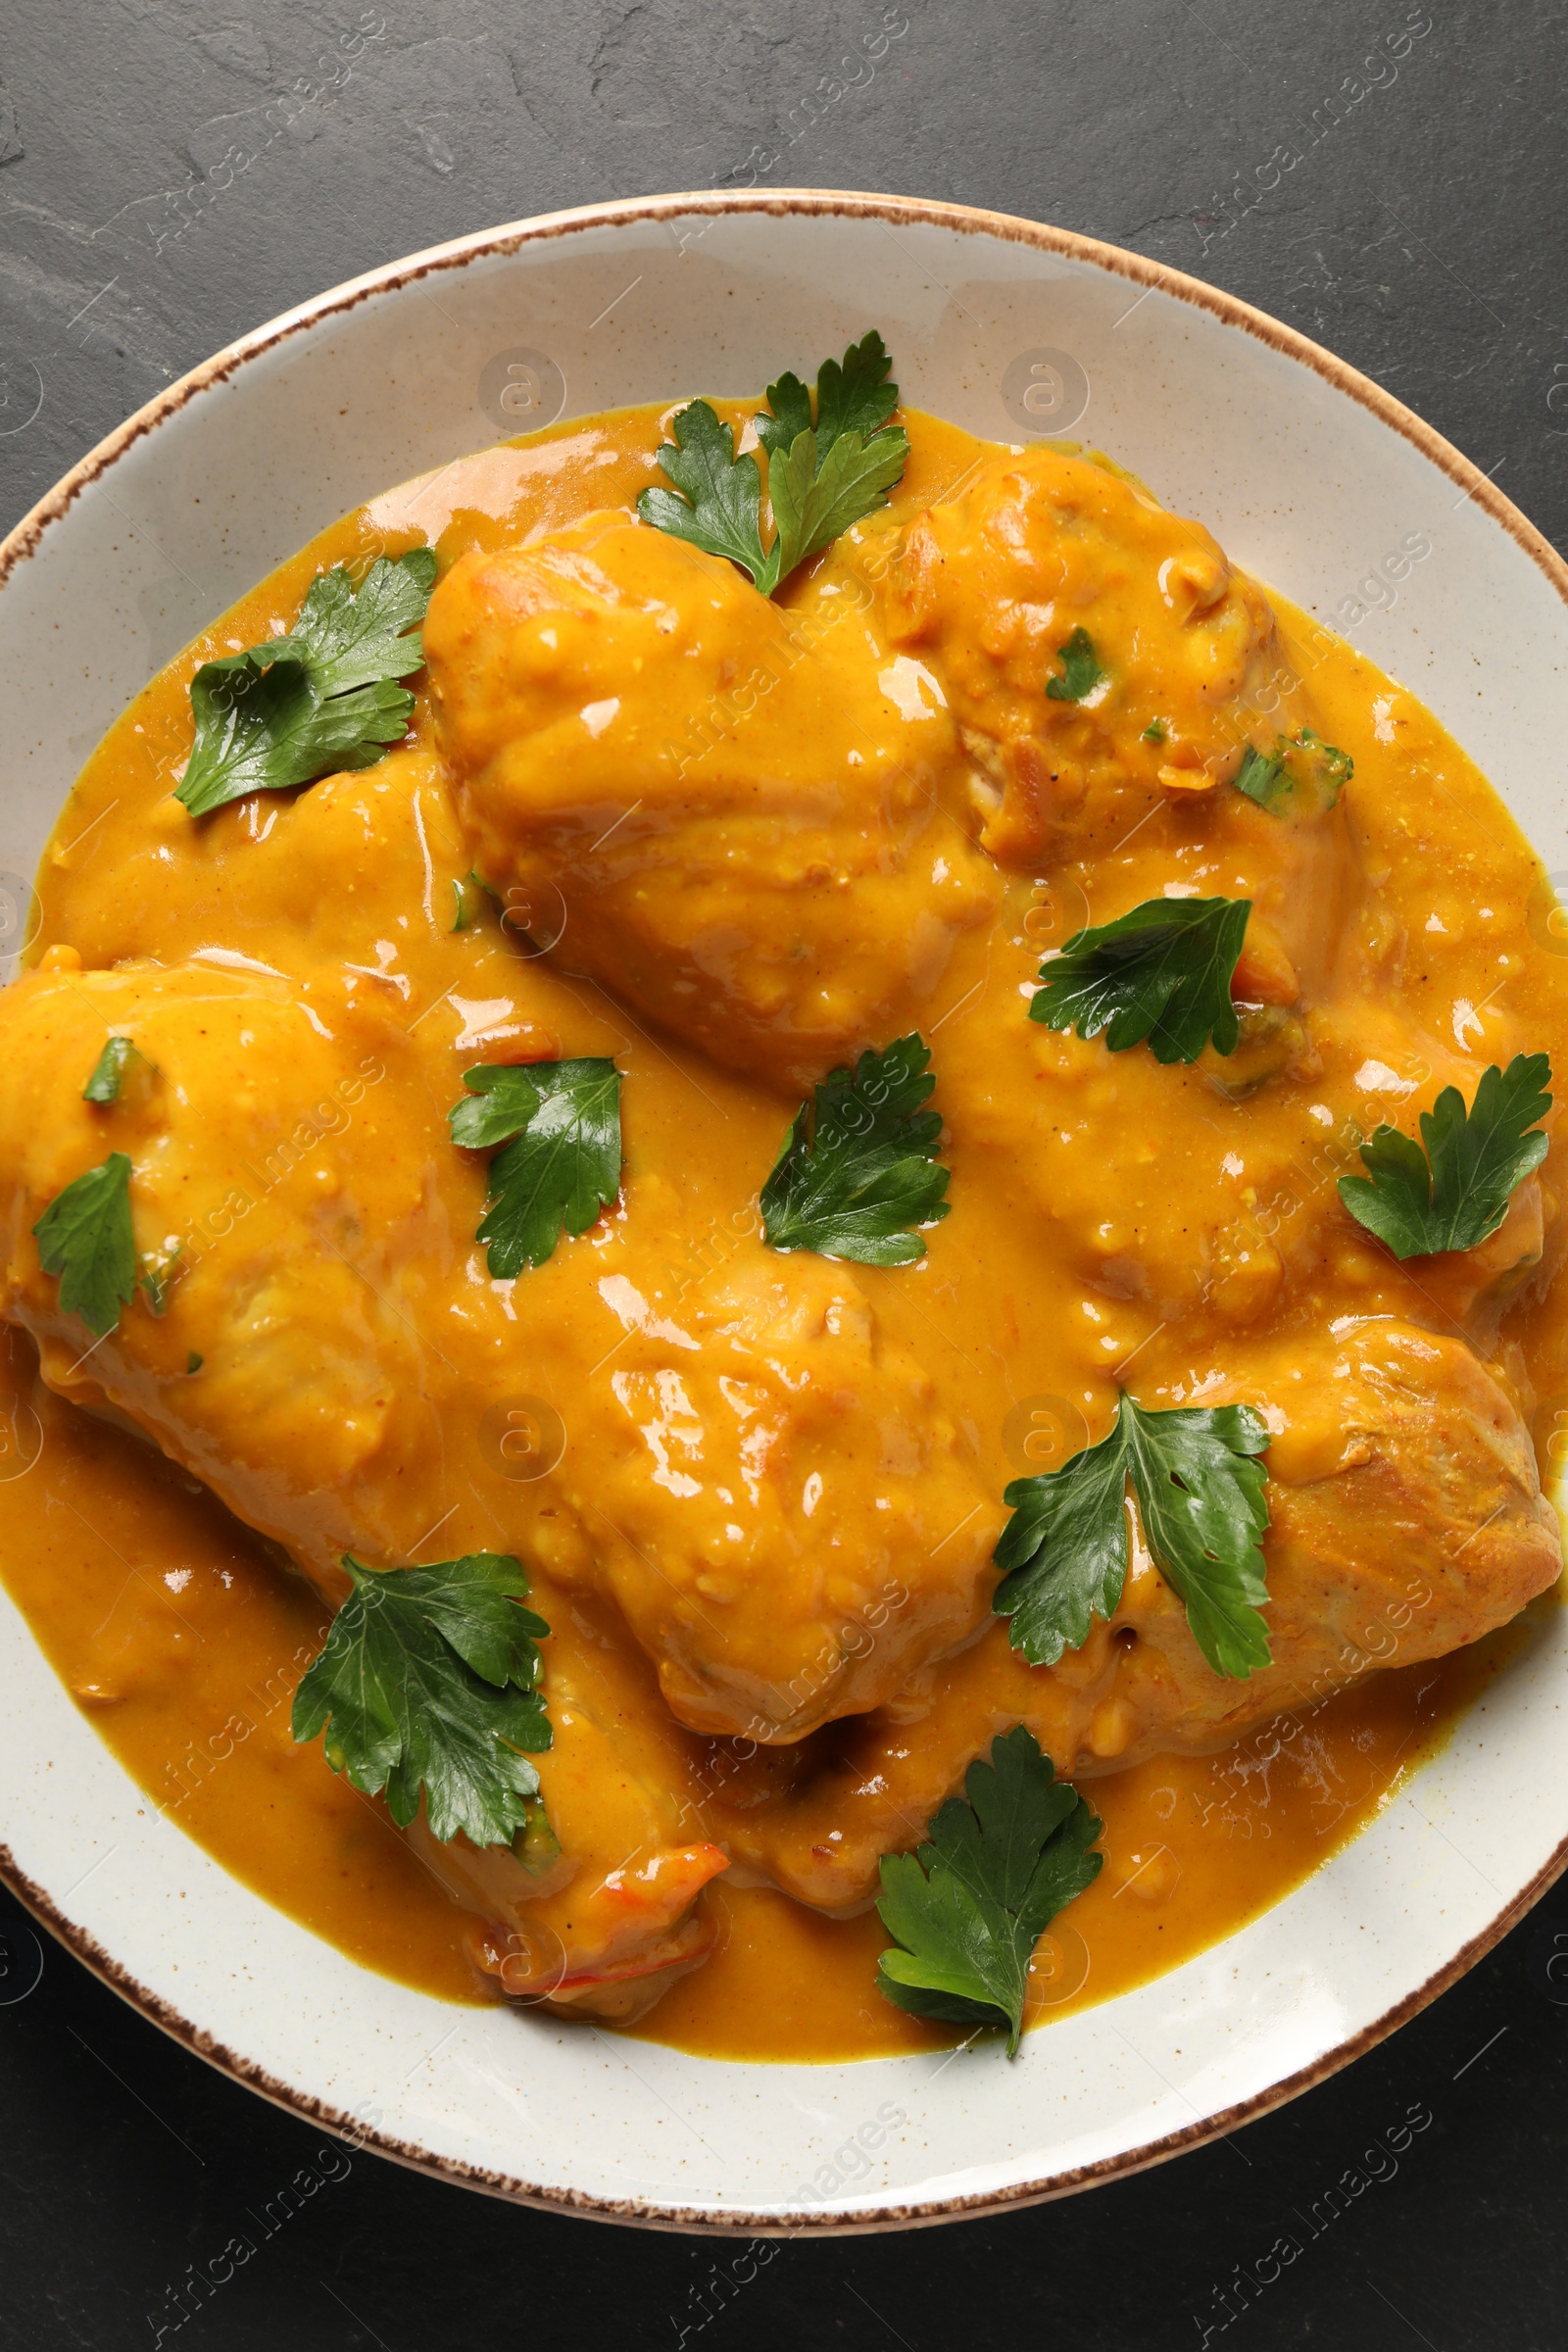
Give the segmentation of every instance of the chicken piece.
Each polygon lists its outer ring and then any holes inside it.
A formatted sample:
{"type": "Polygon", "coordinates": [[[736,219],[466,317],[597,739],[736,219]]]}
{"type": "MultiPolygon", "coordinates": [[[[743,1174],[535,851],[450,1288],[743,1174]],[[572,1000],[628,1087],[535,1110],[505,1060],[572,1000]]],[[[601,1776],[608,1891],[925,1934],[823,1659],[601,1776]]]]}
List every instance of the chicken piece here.
{"type": "Polygon", "coordinates": [[[1237,771],[1250,739],[1272,751],[1276,731],[1298,724],[1302,713],[1271,610],[1258,587],[1234,570],[1204,527],[1168,513],[1138,481],[1106,461],[1039,444],[1023,455],[1001,454],[981,466],[959,498],[931,508],[907,526],[888,582],[887,628],[893,643],[918,649],[940,670],[955,718],[998,789],[983,839],[996,856],[1022,864],[1105,851],[1158,793],[1205,795],[1237,771]],[[1077,629],[1088,633],[1096,680],[1068,677],[1062,649],[1077,629]]]}
{"type": "Polygon", "coordinates": [[[999,1628],[886,1709],[823,1737],[817,1755],[755,1759],[743,1797],[714,1812],[735,1860],[805,1902],[837,1912],[858,1908],[872,1894],[880,1855],[916,1844],[930,1816],[999,1731],[1025,1721],[1062,1772],[1089,1779],[1162,1753],[1212,1753],[1277,1715],[1307,1708],[1374,1668],[1443,1655],[1504,1623],[1560,1575],[1561,1531],[1539,1486],[1529,1436],[1505,1392],[1464,1342],[1378,1319],[1314,1344],[1287,1338],[1238,1357],[1207,1382],[1173,1384],[1141,1399],[1161,1404],[1249,1400],[1269,1420],[1267,1570],[1272,1665],[1244,1683],[1219,1678],[1203,1662],[1179,1602],[1138,1542],[1119,1609],[1054,1668],[1031,1668],[999,1628]]]}
{"type": "MultiPolygon", "coordinates": [[[[416,1470],[479,1418],[471,1390],[459,1421],[447,1354],[416,1328],[445,1223],[425,1196],[434,1152],[462,1167],[436,1126],[410,1134],[409,1109],[423,1092],[402,1033],[322,979],[312,992],[195,963],[28,976],[0,1000],[0,1240],[6,1255],[0,1313],[33,1332],[50,1388],[140,1430],[202,1478],[237,1515],[289,1551],[333,1606],[345,1595],[341,1552],[389,1566],[417,1557],[431,1517],[416,1470]],[[132,1218],[143,1265],[163,1282],[163,1312],[138,1298],[96,1345],[40,1269],[31,1229],[45,1204],[114,1147],[133,1160],[132,1218]],[[140,1054],[107,1109],[80,1100],[108,1031],[133,1038],[140,1054]]],[[[537,1763],[561,1856],[541,1879],[511,1851],[414,1835],[436,1877],[487,1923],[475,1953],[509,1990],[621,2018],[636,2013],[707,1951],[713,1929],[693,1905],[725,1857],[687,1829],[669,1786],[697,1744],[618,1690],[571,1608],[542,1591],[554,1748],[537,1763]]],[[[482,1513],[467,1537],[442,1518],[447,1553],[496,1544],[482,1513]]]]}
{"type": "Polygon", "coordinates": [[[601,1442],[582,1512],[594,1514],[595,1573],[658,1666],[663,1696],[678,1720],[701,1732],[791,1743],[831,1718],[878,1705],[916,1665],[956,1648],[984,1622],[991,1596],[990,1554],[1005,1515],[980,1480],[973,1451],[912,1354],[881,1333],[862,1288],[848,1268],[804,1255],[779,1256],[753,1246],[697,1289],[675,1321],[656,1316],[622,1293],[628,1339],[615,1355],[609,1382],[623,1421],[601,1442]]]}
{"type": "Polygon", "coordinates": [[[413,1323],[395,1302],[406,1233],[421,1212],[421,1170],[382,1138],[381,1088],[398,1036],[388,1021],[328,990],[297,996],[284,981],[194,961],[184,966],[128,965],[108,973],[32,973],[4,996],[0,1084],[0,1235],[6,1257],[3,1314],[34,1332],[48,1385],[76,1401],[111,1402],[216,1489],[242,1519],[289,1548],[334,1603],[347,1588],[335,1565],[346,1547],[390,1559],[410,1541],[372,1474],[378,1459],[414,1456],[440,1437],[413,1323]],[[42,1273],[30,1230],[46,1204],[114,1150],[133,1161],[132,1219],[142,1277],[161,1288],[126,1306],[116,1333],[95,1345],[76,1316],[61,1313],[57,1281],[42,1273]],[[112,1106],[87,1104],[81,1091],[110,1033],[129,1037],[139,1049],[112,1106]]]}
{"type": "MultiPolygon", "coordinates": [[[[969,1176],[962,1154],[975,1152],[981,1177],[1003,1169],[1048,1241],[1051,1254],[1101,1300],[1135,1303],[1144,1331],[1181,1319],[1200,1346],[1208,1317],[1236,1331],[1261,1324],[1286,1288],[1334,1299],[1339,1313],[1382,1311],[1460,1328],[1479,1341],[1494,1326],[1496,1312],[1543,1255],[1544,1228],[1556,1203],[1534,1176],[1516,1188],[1503,1228],[1479,1249],[1399,1262],[1350,1216],[1337,1180],[1365,1173],[1358,1147],[1387,1122],[1418,1136],[1420,1116],[1448,1086],[1472,1102],[1484,1063],[1418,1025],[1402,1003],[1381,1004],[1340,994],[1313,1006],[1306,1021],[1313,1060],[1260,1077],[1246,1041],[1228,1061],[1209,1052],[1192,1068],[1161,1067],[1143,1050],[1121,1054],[1021,1021],[995,1029],[984,1059],[960,1060],[943,1074],[943,1105],[956,1140],[956,1189],[969,1176]],[[1251,1104],[1266,1084],[1273,1099],[1251,1104]]],[[[1507,1044],[1493,1050],[1502,1063],[1534,1040],[1522,1021],[1507,1044]]]]}
{"type": "Polygon", "coordinates": [[[1199,1316],[1240,1331],[1261,1323],[1287,1288],[1320,1285],[1357,1309],[1379,1305],[1423,1318],[1432,1305],[1459,1320],[1539,1250],[1533,1194],[1510,1225],[1506,1265],[1495,1254],[1404,1271],[1370,1246],[1340,1201],[1335,1178],[1362,1171],[1355,1146],[1386,1118],[1407,1126],[1445,1084],[1474,1096],[1479,1059],[1420,1026],[1394,976],[1398,927],[1364,869],[1331,773],[1318,793],[1304,769],[1267,809],[1227,782],[1249,741],[1265,747],[1311,715],[1304,692],[1278,679],[1285,658],[1268,605],[1200,528],[1166,513],[1113,467],[1043,447],[983,463],[962,497],[933,507],[906,527],[887,577],[887,633],[930,662],[986,778],[992,810],[981,837],[997,856],[1046,876],[1014,941],[1022,989],[1071,934],[1165,895],[1247,899],[1251,909],[1230,991],[1242,1013],[1237,1051],[1177,1068],[1001,1014],[993,997],[985,1050],[943,1070],[943,1103],[957,1151],[957,1185],[1002,1168],[1086,1290],[1148,1314],[1143,1330],[1199,1316]],[[1061,651],[1081,627],[1104,675],[1076,702],[1051,691],[1070,684],[1061,651]],[[1020,794],[1038,753],[1056,781],[1030,817],[1020,794]],[[1164,773],[1175,742],[1203,759],[1181,790],[1164,773]],[[1241,1108],[1268,1090],[1260,1117],[1241,1108]]]}
{"type": "Polygon", "coordinates": [[[516,548],[463,556],[433,595],[423,638],[439,731],[481,876],[570,969],[587,973],[718,1060],[787,1086],[804,1088],[857,1052],[912,1026],[943,974],[956,937],[992,910],[997,880],[956,817],[964,766],[939,689],[921,664],[883,646],[869,616],[870,591],[842,585],[789,612],[760,595],[732,564],[612,512],[516,548]]]}
{"type": "Polygon", "coordinates": [[[529,1857],[531,1883],[520,1900],[518,1860],[509,1848],[476,1849],[464,1838],[439,1847],[420,1817],[410,1835],[440,1882],[454,1888],[477,1918],[468,1939],[473,1958],[514,1999],[631,2023],[710,1954],[717,1929],[700,1891],[728,1866],[726,1854],[704,1837],[696,1808],[679,1793],[694,1774],[695,1750],[662,1716],[647,1676],[603,1641],[575,1641],[558,1627],[550,1642],[549,1692],[556,1744],[537,1761],[550,1831],[543,1855],[529,1857]]]}
{"type": "Polygon", "coordinates": [[[1000,861],[1036,874],[1051,870],[1058,895],[1074,905],[1093,890],[1083,920],[1102,923],[1163,888],[1178,868],[1171,852],[1191,842],[1210,888],[1251,899],[1253,911],[1232,991],[1238,1002],[1287,1007],[1325,985],[1358,877],[1331,761],[1299,755],[1299,784],[1269,809],[1228,787],[1250,745],[1267,754],[1313,717],[1261,590],[1232,567],[1205,528],[1171,514],[1110,462],[1041,446],[984,464],[961,497],[919,515],[906,527],[886,585],[887,636],[931,663],[981,775],[982,843],[1000,861]],[[1069,677],[1063,651],[1079,631],[1087,633],[1098,682],[1069,677]],[[1120,874],[1103,862],[1136,834],[1139,856],[1120,874]]]}

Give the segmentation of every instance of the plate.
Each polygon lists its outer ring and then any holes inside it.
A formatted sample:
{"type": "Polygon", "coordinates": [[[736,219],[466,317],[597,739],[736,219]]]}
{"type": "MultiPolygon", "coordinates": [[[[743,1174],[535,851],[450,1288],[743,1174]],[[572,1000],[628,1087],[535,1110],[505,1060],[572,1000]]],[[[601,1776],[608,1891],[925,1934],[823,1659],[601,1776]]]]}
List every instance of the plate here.
{"type": "MultiPolygon", "coordinates": [[[[0,547],[0,702],[9,722],[0,806],[0,978],[11,978],[38,914],[28,880],[64,793],[102,733],[156,667],[318,528],[393,485],[463,456],[559,417],[696,391],[754,392],[793,354],[840,348],[875,319],[909,402],[997,440],[1067,434],[1106,448],[1254,573],[1342,632],[1426,703],[1493,778],[1554,875],[1568,880],[1560,687],[1568,662],[1568,569],[1492,483],[1388,394],[1285,327],[1171,270],[1058,230],[974,211],[878,196],[773,192],[641,200],[554,216],[461,240],[350,282],[222,351],[129,420],[77,466],[0,547]],[[1387,560],[1419,532],[1432,554],[1398,577],[1387,560]]],[[[850,2064],[768,2066],[714,2062],[534,2015],[449,2006],[368,1973],[247,1891],[153,1809],[70,1702],[13,1605],[0,1595],[0,1671],[6,1697],[0,1870],[31,1911],[155,2022],[242,2082],[328,2129],[442,2177],[535,2204],[648,2225],[756,2232],[907,2227],[1061,2194],[1167,2158],[1292,2097],[1393,2031],[1486,1951],[1568,1863],[1568,1613],[1550,1610],[1449,1739],[1350,1845],[1246,1931],[1155,1982],[1030,2035],[1012,2066],[990,2047],[850,2064]]]]}

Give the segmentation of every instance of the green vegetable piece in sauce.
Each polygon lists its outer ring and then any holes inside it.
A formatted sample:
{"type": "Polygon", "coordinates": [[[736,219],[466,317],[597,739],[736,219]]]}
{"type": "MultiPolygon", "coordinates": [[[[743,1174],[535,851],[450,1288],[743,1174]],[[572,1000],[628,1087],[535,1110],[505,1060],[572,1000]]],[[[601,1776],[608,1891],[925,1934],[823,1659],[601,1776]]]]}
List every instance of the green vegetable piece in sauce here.
{"type": "Polygon", "coordinates": [[[343,565],[317,576],[292,632],[223,659],[202,663],[189,689],[196,725],[194,747],[175,794],[194,818],[256,791],[289,789],[337,771],[371,765],[406,734],[415,704],[411,693],[395,681],[421,667],[423,656],[419,630],[435,576],[437,559],[427,547],[373,564],[357,593],[343,565]]]}
{"type": "Polygon", "coordinates": [[[1303,726],[1293,739],[1279,734],[1274,752],[1267,755],[1249,743],[1233,787],[1273,814],[1322,812],[1333,808],[1354,770],[1351,756],[1324,742],[1312,729],[1303,726]]]}
{"type": "Polygon", "coordinates": [[[82,1100],[100,1105],[110,1104],[118,1099],[122,1077],[136,1051],[129,1037],[116,1035],[109,1038],[82,1092],[82,1100]]]}
{"type": "Polygon", "coordinates": [[[1106,681],[1109,673],[1101,667],[1089,633],[1081,625],[1074,628],[1065,642],[1056,649],[1063,665],[1062,674],[1047,679],[1046,690],[1048,699],[1076,704],[1086,701],[1101,684],[1106,681]]]}

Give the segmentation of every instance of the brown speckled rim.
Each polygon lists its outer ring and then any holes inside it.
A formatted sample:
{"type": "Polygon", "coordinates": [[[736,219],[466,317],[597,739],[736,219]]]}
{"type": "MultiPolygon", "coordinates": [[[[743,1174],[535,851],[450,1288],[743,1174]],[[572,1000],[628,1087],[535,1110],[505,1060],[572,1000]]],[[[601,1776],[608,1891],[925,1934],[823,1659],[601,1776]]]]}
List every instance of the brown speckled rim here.
{"type": "MultiPolygon", "coordinates": [[[[132,416],[79,462],[0,544],[0,589],[86,487],[103,477],[132,446],[200,394],[289,338],[368,300],[471,261],[583,231],[689,217],[759,214],[781,218],[847,218],[904,224],[926,223],[966,235],[1006,241],[1088,265],[1189,303],[1308,368],[1412,444],[1514,540],[1568,606],[1568,565],[1507,497],[1454,447],[1379,385],[1293,329],[1229,294],[1144,257],[1069,231],[973,208],[874,194],[813,190],[772,190],[717,194],[710,190],[578,208],[469,235],[369,272],[298,307],[218,353],[132,416]]],[[[1320,2082],[1394,2034],[1484,1957],[1568,1868],[1567,1837],[1523,1890],[1424,1984],[1309,2066],[1222,2112],[1114,2157],[982,2194],[835,2213],[710,2210],[590,2195],[485,2171],[364,2128],[221,2043],[138,1981],[22,1871],[9,1849],[0,1844],[0,1878],[32,1916],[98,1977],[172,2039],[297,2118],[437,2179],[550,2212],[662,2230],[727,2236],[843,2235],[906,2229],[1020,2209],[1144,2171],[1256,2120],[1320,2082]]]]}

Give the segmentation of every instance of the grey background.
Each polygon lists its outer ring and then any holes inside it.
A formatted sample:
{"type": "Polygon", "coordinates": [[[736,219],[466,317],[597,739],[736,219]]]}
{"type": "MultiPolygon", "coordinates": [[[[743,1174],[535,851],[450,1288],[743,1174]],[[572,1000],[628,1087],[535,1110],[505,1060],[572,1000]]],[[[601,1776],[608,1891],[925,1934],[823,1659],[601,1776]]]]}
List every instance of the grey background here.
{"type": "MultiPolygon", "coordinates": [[[[558,10],[516,1],[8,0],[0,8],[0,528],[123,416],[217,346],[323,287],[415,248],[494,222],[606,197],[735,181],[894,190],[995,207],[1095,233],[1209,277],[1311,334],[1396,392],[1473,457],[1560,547],[1568,543],[1568,287],[1563,283],[1563,9],[1544,0],[1430,1],[970,0],[963,6],[623,0],[558,10]],[[842,60],[884,24],[897,30],[872,75],[829,101],[842,60]],[[1392,78],[1361,61],[1413,24],[1427,25],[1392,78]],[[268,139],[262,111],[287,97],[288,129],[268,139]],[[1260,194],[1277,147],[1302,159],[1260,194]],[[345,76],[342,34],[368,35],[345,76]]],[[[182,2346],[435,2350],[462,2342],[727,2347],[843,2343],[925,2352],[957,2336],[1046,2333],[1073,2346],[1428,2346],[1439,2352],[1563,2346],[1568,2014],[1549,1970],[1568,1898],[1555,1895],[1466,1981],[1381,2050],[1279,2116],[1148,2177],[1027,2215],[909,2237],[787,2245],[737,2282],[726,2247],[514,2212],[358,2156],[317,2163],[319,2136],[237,2090],[162,2038],[50,1945],[37,1982],[29,1931],[0,1904],[0,2338],[36,2352],[176,2341],[168,2295],[304,2167],[338,2172],[177,2334],[182,2346]],[[1305,2249],[1275,2282],[1226,2309],[1213,2294],[1290,2230],[1305,2249]],[[1368,2155],[1411,2110],[1432,2117],[1400,2154],[1368,2155]]]]}

